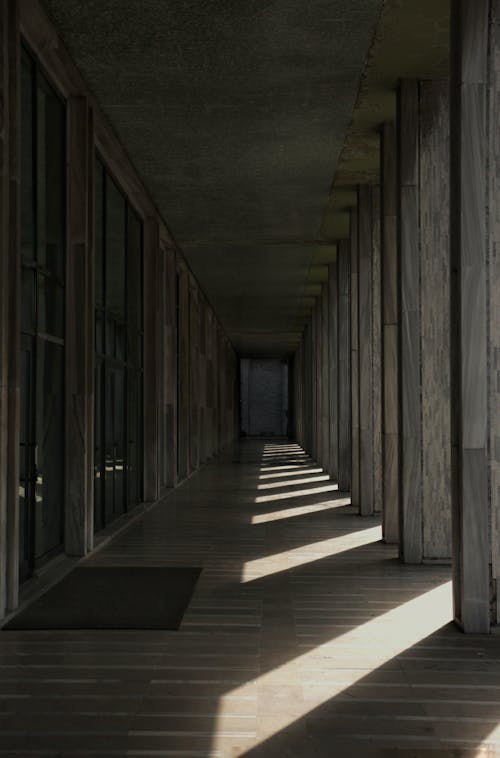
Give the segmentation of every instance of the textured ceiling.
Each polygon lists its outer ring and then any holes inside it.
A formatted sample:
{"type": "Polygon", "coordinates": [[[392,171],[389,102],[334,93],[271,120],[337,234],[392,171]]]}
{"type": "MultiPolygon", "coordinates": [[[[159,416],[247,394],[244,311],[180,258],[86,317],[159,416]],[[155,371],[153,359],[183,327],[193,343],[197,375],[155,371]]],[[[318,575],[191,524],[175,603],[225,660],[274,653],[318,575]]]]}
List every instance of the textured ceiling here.
{"type": "Polygon", "coordinates": [[[327,273],[326,265],[336,257],[336,241],[349,235],[349,208],[356,203],[356,183],[379,180],[378,147],[380,123],[395,116],[395,95],[398,79],[447,77],[448,71],[449,0],[246,0],[43,0],[68,48],[114,128],[238,351],[243,355],[285,355],[293,350],[327,273]]]}
{"type": "Polygon", "coordinates": [[[332,236],[320,234],[337,162],[351,118],[364,64],[381,7],[381,0],[245,0],[45,0],[46,6],[73,57],[119,137],[237,349],[243,355],[284,355],[293,349],[326,272],[325,265],[337,255],[332,236]]]}

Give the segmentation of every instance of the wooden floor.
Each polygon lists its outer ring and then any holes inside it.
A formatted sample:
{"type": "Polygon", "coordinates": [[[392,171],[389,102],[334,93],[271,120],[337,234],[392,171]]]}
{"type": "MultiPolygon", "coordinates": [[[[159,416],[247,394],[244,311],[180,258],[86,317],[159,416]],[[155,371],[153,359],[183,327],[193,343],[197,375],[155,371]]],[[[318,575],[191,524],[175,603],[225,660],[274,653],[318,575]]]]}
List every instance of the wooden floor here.
{"type": "Polygon", "coordinates": [[[329,758],[340,756],[500,756],[500,637],[464,636],[451,625],[451,590],[448,567],[403,567],[398,561],[396,548],[382,544],[379,519],[358,517],[342,493],[298,447],[287,443],[249,441],[202,470],[89,560],[94,564],[129,564],[203,566],[202,575],[179,632],[0,632],[0,756],[219,756],[329,758]]]}

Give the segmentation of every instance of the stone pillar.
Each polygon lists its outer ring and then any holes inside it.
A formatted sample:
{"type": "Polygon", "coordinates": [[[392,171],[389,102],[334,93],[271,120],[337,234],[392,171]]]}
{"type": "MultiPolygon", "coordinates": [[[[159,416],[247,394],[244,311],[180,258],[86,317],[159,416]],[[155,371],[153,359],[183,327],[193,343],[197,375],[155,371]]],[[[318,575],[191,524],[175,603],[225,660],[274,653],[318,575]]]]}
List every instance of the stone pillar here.
{"type": "Polygon", "coordinates": [[[312,392],[313,384],[312,336],[312,320],[309,318],[304,330],[304,446],[307,452],[313,456],[312,448],[313,404],[312,392]]]}
{"type": "Polygon", "coordinates": [[[189,409],[190,407],[189,418],[190,429],[189,436],[190,443],[189,447],[190,471],[196,470],[199,466],[199,369],[199,323],[198,300],[198,290],[196,282],[190,274],[189,283],[190,294],[189,307],[189,392],[190,396],[189,409]]]}
{"type": "Polygon", "coordinates": [[[451,476],[451,459],[449,339],[450,327],[449,295],[450,291],[449,234],[448,82],[401,82],[399,98],[399,172],[400,317],[401,437],[401,509],[400,513],[401,553],[405,562],[450,561],[451,476]]]}
{"type": "Polygon", "coordinates": [[[500,277],[498,251],[500,245],[499,190],[500,167],[498,126],[500,115],[500,9],[498,0],[479,0],[473,3],[461,0],[452,1],[451,120],[451,191],[452,343],[452,482],[454,611],[456,620],[466,632],[485,633],[499,620],[497,595],[500,556],[499,527],[500,415],[499,411],[500,299],[500,277]]]}
{"type": "Polygon", "coordinates": [[[359,364],[358,360],[359,350],[358,315],[358,209],[351,209],[350,226],[350,342],[351,358],[350,362],[351,370],[351,448],[350,481],[351,503],[358,508],[360,504],[360,471],[359,466],[360,462],[359,455],[360,436],[359,419],[359,364]]]}
{"type": "Polygon", "coordinates": [[[159,420],[158,416],[159,400],[159,327],[160,323],[159,302],[159,228],[158,221],[153,217],[145,219],[144,225],[144,386],[144,498],[146,502],[153,502],[159,498],[159,479],[158,472],[159,450],[159,420]]]}
{"type": "Polygon", "coordinates": [[[316,412],[316,453],[315,460],[322,466],[323,454],[323,447],[322,420],[323,412],[322,408],[323,404],[322,385],[322,345],[323,341],[322,326],[322,318],[321,295],[316,299],[315,308],[316,332],[316,382],[315,386],[317,407],[316,412]]]}
{"type": "Polygon", "coordinates": [[[330,380],[329,357],[329,286],[327,282],[322,285],[321,310],[322,338],[321,372],[320,389],[322,396],[321,413],[322,453],[321,464],[324,469],[332,476],[330,469],[330,380]]]}
{"type": "Polygon", "coordinates": [[[68,247],[66,269],[66,355],[65,464],[65,550],[69,555],[82,556],[86,554],[93,535],[93,499],[89,490],[93,467],[92,453],[95,444],[89,428],[92,413],[93,374],[88,367],[89,362],[93,365],[94,348],[93,267],[90,262],[93,255],[92,230],[89,224],[92,215],[89,211],[89,200],[93,187],[93,136],[86,97],[71,97],[68,103],[68,154],[69,158],[68,175],[68,247]],[[93,314],[90,320],[89,311],[93,314]]]}
{"type": "Polygon", "coordinates": [[[372,413],[373,435],[373,508],[375,513],[382,513],[383,485],[383,453],[382,430],[382,395],[383,391],[382,376],[382,336],[381,271],[381,210],[380,187],[375,185],[372,189],[372,287],[372,331],[371,335],[372,347],[372,413]]]}
{"type": "Polygon", "coordinates": [[[419,239],[418,182],[418,128],[419,112],[418,83],[414,81],[403,81],[400,86],[398,105],[399,185],[399,234],[400,280],[400,389],[402,411],[400,421],[401,480],[400,523],[401,532],[400,549],[403,560],[408,563],[420,563],[422,558],[422,461],[420,371],[420,306],[419,239]]]}
{"type": "Polygon", "coordinates": [[[329,399],[329,424],[330,430],[328,464],[328,470],[332,479],[338,482],[339,478],[339,362],[338,339],[339,326],[338,315],[338,303],[339,295],[338,291],[337,262],[329,264],[328,279],[328,340],[329,344],[328,359],[329,399]]]}
{"type": "Polygon", "coordinates": [[[399,543],[399,396],[398,373],[398,257],[397,234],[397,170],[396,141],[394,123],[386,122],[382,128],[381,151],[381,193],[382,251],[381,255],[382,275],[382,324],[383,404],[382,424],[383,446],[383,503],[382,516],[383,538],[386,543],[395,544],[399,543]]]}
{"type": "Polygon", "coordinates": [[[4,591],[7,611],[18,607],[19,581],[19,508],[20,374],[20,323],[21,283],[20,260],[20,114],[19,110],[20,88],[20,36],[19,5],[17,0],[2,3],[1,13],[5,26],[2,32],[2,42],[8,46],[3,57],[7,56],[7,72],[3,71],[3,80],[8,88],[6,95],[1,104],[4,116],[3,125],[8,150],[2,157],[5,162],[3,168],[7,174],[2,185],[8,187],[8,199],[2,205],[8,227],[7,247],[0,254],[9,256],[2,273],[6,274],[5,282],[8,288],[6,305],[7,309],[7,413],[3,420],[7,427],[6,465],[4,469],[6,482],[6,512],[0,515],[5,519],[6,549],[5,560],[6,585],[4,591]]]}
{"type": "Polygon", "coordinates": [[[358,350],[359,380],[359,507],[361,515],[371,515],[374,511],[374,477],[373,462],[374,458],[373,441],[374,426],[373,421],[373,368],[372,331],[373,327],[372,270],[372,188],[368,185],[360,185],[358,192],[358,324],[359,346],[358,350]]]}
{"type": "Polygon", "coordinates": [[[175,252],[170,246],[165,249],[166,287],[163,296],[166,301],[165,305],[166,313],[165,334],[163,338],[165,342],[166,377],[167,385],[165,389],[166,417],[167,465],[166,480],[167,487],[175,487],[177,483],[177,446],[176,442],[177,426],[177,370],[176,327],[176,259],[175,252]]]}
{"type": "Polygon", "coordinates": [[[450,382],[450,282],[449,225],[449,82],[445,80],[420,82],[419,188],[421,311],[420,327],[421,333],[421,387],[422,409],[422,519],[423,561],[451,561],[451,431],[450,382]]]}
{"type": "Polygon", "coordinates": [[[17,520],[18,506],[18,439],[13,441],[10,435],[14,429],[18,412],[19,392],[18,359],[11,364],[19,349],[19,199],[18,194],[19,184],[18,137],[10,129],[18,124],[18,110],[14,107],[18,93],[19,81],[17,58],[18,53],[19,29],[16,3],[3,2],[0,8],[0,174],[0,416],[0,531],[0,618],[7,609],[17,606],[18,584],[17,580],[18,526],[17,520]]]}
{"type": "Polygon", "coordinates": [[[311,442],[309,451],[313,459],[317,461],[317,455],[318,451],[317,444],[317,316],[316,301],[311,314],[310,362],[311,368],[311,442]]]}
{"type": "Polygon", "coordinates": [[[349,491],[351,484],[351,345],[351,335],[350,320],[351,316],[350,299],[351,286],[350,273],[350,263],[351,255],[350,244],[348,240],[341,240],[338,245],[337,279],[338,295],[338,433],[338,482],[340,491],[349,491]]]}
{"type": "Polygon", "coordinates": [[[179,283],[178,290],[178,306],[179,314],[178,328],[179,332],[177,336],[178,342],[178,370],[179,374],[177,406],[178,420],[178,438],[177,442],[178,452],[178,478],[182,480],[186,478],[189,472],[188,457],[189,423],[189,369],[188,336],[189,296],[189,290],[188,273],[181,261],[178,261],[178,270],[179,283]]]}

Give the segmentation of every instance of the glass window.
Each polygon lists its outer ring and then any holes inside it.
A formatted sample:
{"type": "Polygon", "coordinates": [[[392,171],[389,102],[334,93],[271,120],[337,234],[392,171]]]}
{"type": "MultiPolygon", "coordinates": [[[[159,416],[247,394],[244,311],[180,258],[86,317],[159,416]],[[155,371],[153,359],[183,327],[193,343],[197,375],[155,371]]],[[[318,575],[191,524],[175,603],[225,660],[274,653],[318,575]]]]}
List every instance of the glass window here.
{"type": "Polygon", "coordinates": [[[105,226],[105,243],[106,247],[105,258],[106,288],[106,309],[119,319],[125,320],[125,199],[111,178],[106,174],[105,226]]]}
{"type": "Polygon", "coordinates": [[[34,218],[35,208],[34,185],[33,177],[34,167],[33,133],[34,121],[33,105],[34,85],[33,87],[34,77],[33,63],[27,54],[23,52],[21,71],[21,248],[23,261],[33,261],[35,257],[34,249],[35,243],[35,225],[34,218]]]}
{"type": "Polygon", "coordinates": [[[104,215],[104,189],[103,185],[104,177],[104,169],[102,163],[96,159],[95,164],[95,300],[97,308],[104,308],[104,266],[103,243],[103,231],[104,227],[103,223],[104,215]]]}
{"type": "Polygon", "coordinates": [[[64,248],[65,188],[64,175],[66,166],[65,155],[65,112],[64,105],[44,78],[39,74],[37,89],[37,161],[38,165],[37,178],[38,263],[60,279],[64,277],[64,248]]]}

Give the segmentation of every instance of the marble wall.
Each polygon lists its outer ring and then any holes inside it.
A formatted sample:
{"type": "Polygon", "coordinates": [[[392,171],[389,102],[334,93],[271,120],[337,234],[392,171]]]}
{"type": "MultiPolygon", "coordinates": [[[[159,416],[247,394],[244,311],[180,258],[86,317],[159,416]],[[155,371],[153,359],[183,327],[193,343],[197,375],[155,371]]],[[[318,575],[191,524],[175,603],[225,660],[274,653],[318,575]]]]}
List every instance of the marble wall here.
{"type": "Polygon", "coordinates": [[[357,209],[352,208],[350,214],[350,342],[351,358],[350,362],[351,374],[351,442],[350,488],[352,504],[359,507],[360,501],[360,451],[359,392],[359,364],[358,357],[359,353],[358,320],[358,216],[357,209]]]}
{"type": "Polygon", "coordinates": [[[422,473],[423,560],[448,560],[451,556],[451,442],[450,371],[450,277],[449,240],[449,81],[426,81],[419,84],[420,133],[419,138],[419,186],[421,310],[422,473]]]}
{"type": "Polygon", "coordinates": [[[340,403],[339,382],[339,376],[340,368],[339,364],[338,339],[339,322],[338,315],[338,263],[329,263],[328,284],[328,330],[329,352],[328,356],[329,376],[329,408],[330,430],[329,443],[328,470],[332,479],[338,480],[339,474],[339,407],[340,403]]]}
{"type": "Polygon", "coordinates": [[[399,404],[398,363],[398,255],[397,232],[397,179],[396,175],[397,165],[395,125],[391,122],[387,122],[382,126],[381,147],[381,198],[382,248],[381,255],[382,277],[382,325],[383,401],[382,421],[383,449],[383,502],[382,515],[383,537],[387,543],[395,544],[399,543],[399,404]]]}
{"type": "Polygon", "coordinates": [[[451,172],[450,197],[451,201],[452,323],[452,492],[455,616],[466,632],[487,632],[497,619],[496,576],[492,576],[492,567],[498,568],[498,540],[494,539],[492,527],[498,522],[498,492],[492,493],[492,475],[497,469],[497,451],[493,452],[491,432],[498,420],[495,409],[497,399],[491,388],[496,373],[498,337],[491,314],[500,307],[496,283],[492,286],[491,275],[495,270],[498,198],[495,194],[497,165],[493,149],[499,124],[487,117],[495,113],[498,57],[498,3],[482,0],[473,3],[457,0],[452,5],[451,118],[451,172]]]}
{"type": "Polygon", "coordinates": [[[338,456],[339,466],[338,475],[339,491],[349,491],[351,487],[351,332],[350,324],[351,312],[350,304],[351,286],[350,268],[351,252],[349,240],[340,240],[338,246],[337,280],[338,294],[338,431],[338,456]]]}

